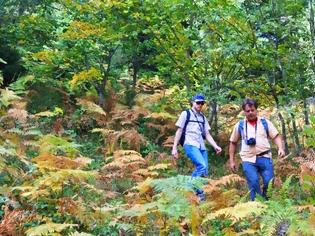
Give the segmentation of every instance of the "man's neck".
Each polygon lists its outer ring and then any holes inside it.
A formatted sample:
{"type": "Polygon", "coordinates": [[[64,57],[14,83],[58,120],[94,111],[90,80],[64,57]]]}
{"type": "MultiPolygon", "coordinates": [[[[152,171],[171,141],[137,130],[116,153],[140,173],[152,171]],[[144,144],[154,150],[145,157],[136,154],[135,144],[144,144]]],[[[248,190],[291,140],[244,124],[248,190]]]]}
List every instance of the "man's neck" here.
{"type": "Polygon", "coordinates": [[[253,125],[253,126],[257,124],[258,119],[256,116],[256,119],[251,120],[247,120],[249,124],[253,125]]]}

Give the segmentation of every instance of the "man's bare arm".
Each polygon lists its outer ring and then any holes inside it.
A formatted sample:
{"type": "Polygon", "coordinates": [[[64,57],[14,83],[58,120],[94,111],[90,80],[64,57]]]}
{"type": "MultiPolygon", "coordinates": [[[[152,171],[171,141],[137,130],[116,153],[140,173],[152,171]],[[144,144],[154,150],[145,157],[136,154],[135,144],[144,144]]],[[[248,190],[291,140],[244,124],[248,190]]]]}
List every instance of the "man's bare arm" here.
{"type": "Polygon", "coordinates": [[[175,134],[174,141],[172,149],[172,155],[176,158],[180,157],[178,155],[177,147],[182,134],[182,128],[178,128],[175,134]]]}
{"type": "Polygon", "coordinates": [[[232,171],[235,171],[235,155],[237,144],[236,142],[230,142],[229,149],[230,167],[232,171]]]}

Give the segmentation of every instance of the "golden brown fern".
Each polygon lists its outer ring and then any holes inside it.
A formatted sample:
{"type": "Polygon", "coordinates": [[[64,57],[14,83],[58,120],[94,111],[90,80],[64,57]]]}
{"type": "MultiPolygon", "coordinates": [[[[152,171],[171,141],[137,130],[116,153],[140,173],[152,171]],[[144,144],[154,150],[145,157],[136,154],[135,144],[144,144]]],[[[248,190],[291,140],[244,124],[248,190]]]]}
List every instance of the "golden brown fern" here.
{"type": "Polygon", "coordinates": [[[106,114],[104,110],[99,106],[93,102],[85,99],[77,99],[77,104],[82,106],[85,111],[90,114],[99,114],[103,116],[106,116],[106,114]]]}
{"type": "Polygon", "coordinates": [[[41,225],[30,228],[26,231],[26,236],[46,235],[63,235],[59,233],[68,228],[72,228],[78,226],[77,224],[60,224],[49,222],[50,223],[41,224],[41,225]]]}
{"type": "Polygon", "coordinates": [[[143,118],[146,114],[142,111],[137,111],[133,109],[124,109],[120,110],[115,110],[111,112],[112,119],[110,120],[108,124],[109,126],[110,127],[116,130],[120,130],[124,128],[128,129],[134,127],[138,125],[141,118],[143,118]]]}
{"type": "Polygon", "coordinates": [[[92,132],[101,132],[105,140],[106,151],[109,155],[110,154],[115,150],[120,149],[128,149],[132,150],[139,151],[142,144],[144,145],[146,144],[146,140],[143,135],[142,135],[137,131],[134,129],[117,131],[109,129],[101,129],[97,128],[99,129],[93,129],[92,132]]]}
{"type": "Polygon", "coordinates": [[[207,215],[203,221],[203,223],[204,223],[219,217],[224,217],[232,220],[233,225],[234,224],[239,221],[252,215],[253,214],[259,215],[265,211],[267,207],[267,206],[262,203],[254,201],[250,202],[242,203],[240,203],[232,207],[231,207],[220,209],[214,212],[207,215]]]}
{"type": "Polygon", "coordinates": [[[23,232],[24,228],[24,224],[36,218],[36,214],[20,209],[16,209],[10,210],[8,206],[4,206],[4,215],[0,224],[0,235],[5,236],[21,236],[25,234],[23,232]]]}
{"type": "Polygon", "coordinates": [[[92,160],[82,159],[70,159],[66,157],[58,156],[56,156],[52,154],[47,153],[43,153],[38,156],[32,159],[33,163],[34,161],[40,169],[54,170],[61,169],[79,169],[85,167],[92,160]]]}
{"type": "Polygon", "coordinates": [[[22,186],[17,186],[12,189],[14,190],[18,190],[22,191],[21,196],[29,199],[34,200],[40,197],[48,196],[52,193],[57,193],[62,191],[64,185],[72,181],[79,182],[83,185],[84,182],[88,179],[96,176],[96,172],[92,171],[74,170],[67,169],[63,169],[55,172],[49,172],[41,177],[34,180],[30,186],[26,184],[22,186]]]}

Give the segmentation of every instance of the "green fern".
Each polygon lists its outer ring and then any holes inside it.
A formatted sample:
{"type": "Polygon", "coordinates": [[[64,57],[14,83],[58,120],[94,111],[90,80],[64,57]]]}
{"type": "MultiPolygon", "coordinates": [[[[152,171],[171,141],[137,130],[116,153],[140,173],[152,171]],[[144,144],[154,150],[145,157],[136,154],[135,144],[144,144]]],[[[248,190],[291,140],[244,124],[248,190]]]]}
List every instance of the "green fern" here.
{"type": "Polygon", "coordinates": [[[292,178],[296,175],[290,175],[285,181],[282,185],[280,189],[276,189],[274,187],[273,189],[272,182],[271,180],[268,186],[268,191],[267,191],[271,199],[280,201],[284,201],[289,198],[290,198],[289,193],[290,195],[290,191],[292,188],[291,184],[292,182],[292,178]]]}
{"type": "Polygon", "coordinates": [[[83,232],[76,232],[78,231],[71,233],[67,236],[93,236],[93,234],[91,234],[83,232]]]}
{"type": "Polygon", "coordinates": [[[31,83],[34,78],[33,76],[24,76],[22,77],[21,77],[17,80],[9,85],[9,88],[15,92],[16,94],[21,95],[25,95],[27,93],[28,85],[26,85],[31,83]]]}
{"type": "Polygon", "coordinates": [[[204,184],[208,183],[208,180],[204,178],[198,177],[194,178],[194,177],[189,176],[177,175],[179,176],[162,179],[156,179],[152,180],[150,184],[154,189],[157,192],[162,192],[166,194],[170,194],[175,191],[194,191],[194,190],[202,188],[204,184]]]}
{"type": "Polygon", "coordinates": [[[37,128],[33,127],[29,128],[24,134],[24,136],[41,136],[43,135],[41,131],[37,128]]]}
{"type": "Polygon", "coordinates": [[[52,135],[48,135],[42,136],[39,141],[40,148],[38,152],[42,153],[61,154],[65,154],[69,156],[69,157],[73,157],[77,154],[79,154],[79,150],[77,149],[80,145],[70,142],[63,138],[52,135]]]}
{"type": "Polygon", "coordinates": [[[290,233],[289,235],[298,235],[301,233],[308,235],[315,235],[314,230],[308,221],[306,216],[297,211],[291,200],[287,199],[283,202],[275,201],[267,201],[266,204],[268,207],[267,211],[262,215],[261,225],[262,235],[270,236],[275,235],[286,235],[290,233]]]}
{"type": "Polygon", "coordinates": [[[204,178],[192,178],[191,176],[187,176],[177,175],[179,176],[162,179],[150,179],[145,181],[145,185],[150,185],[150,187],[154,189],[155,193],[152,199],[152,202],[143,204],[136,205],[131,208],[127,210],[123,210],[120,214],[122,216],[134,217],[138,217],[148,215],[157,212],[172,219],[177,220],[183,217],[190,218],[192,214],[191,203],[188,198],[188,193],[194,194],[194,190],[201,187],[209,181],[204,178]]]}
{"type": "Polygon", "coordinates": [[[15,146],[11,141],[7,140],[5,140],[5,142],[0,145],[0,157],[4,157],[15,156],[17,155],[16,151],[16,147],[15,146]]]}
{"type": "Polygon", "coordinates": [[[40,196],[41,192],[44,193],[48,194],[48,190],[50,190],[55,193],[60,192],[62,189],[63,185],[67,182],[72,179],[76,179],[82,181],[82,184],[89,179],[96,176],[96,172],[92,171],[74,170],[68,169],[64,169],[66,170],[60,170],[56,172],[50,172],[46,174],[40,178],[36,179],[33,183],[33,186],[18,186],[12,189],[14,189],[24,191],[20,196],[29,197],[32,199],[35,199],[40,196]]]}
{"type": "Polygon", "coordinates": [[[6,108],[15,100],[17,100],[21,98],[18,96],[12,91],[8,89],[0,89],[0,108],[6,108]]]}
{"type": "Polygon", "coordinates": [[[1,145],[0,148],[0,157],[9,156],[15,156],[17,154],[15,149],[11,146],[5,146],[1,145]]]}
{"type": "Polygon", "coordinates": [[[314,149],[315,145],[315,116],[311,116],[310,119],[310,125],[305,125],[304,130],[304,132],[303,132],[307,139],[306,138],[306,143],[308,147],[313,147],[314,149]]]}
{"type": "Polygon", "coordinates": [[[302,233],[304,235],[315,235],[313,232],[314,230],[310,224],[307,220],[307,214],[301,214],[301,212],[298,212],[296,203],[290,198],[292,194],[297,195],[291,192],[295,189],[292,182],[294,175],[290,175],[283,184],[280,189],[272,189],[269,185],[270,198],[271,200],[264,202],[268,207],[267,211],[263,214],[261,222],[262,228],[262,234],[267,236],[278,235],[298,235],[302,233]]]}
{"type": "Polygon", "coordinates": [[[9,129],[4,132],[9,133],[20,135],[23,135],[24,131],[22,129],[16,128],[13,128],[9,129]]]}

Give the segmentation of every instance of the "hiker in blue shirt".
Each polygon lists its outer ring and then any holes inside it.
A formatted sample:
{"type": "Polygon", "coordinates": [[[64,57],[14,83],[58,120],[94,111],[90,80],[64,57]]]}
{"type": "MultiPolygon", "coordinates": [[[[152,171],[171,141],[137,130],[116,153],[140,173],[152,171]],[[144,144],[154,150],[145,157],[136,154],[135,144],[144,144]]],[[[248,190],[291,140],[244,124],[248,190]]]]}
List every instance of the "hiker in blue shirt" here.
{"type": "MultiPolygon", "coordinates": [[[[176,125],[178,128],[175,135],[174,142],[172,150],[172,154],[177,160],[179,156],[177,149],[179,142],[183,147],[186,154],[190,159],[196,167],[192,174],[193,177],[204,177],[208,176],[208,156],[204,140],[205,139],[212,145],[218,155],[223,150],[216,143],[209,132],[210,128],[209,124],[207,120],[201,111],[206,99],[201,95],[197,95],[193,97],[191,104],[192,105],[191,110],[183,111],[180,116],[176,123],[176,125]]],[[[197,194],[204,194],[202,190],[198,190],[197,194]]]]}

